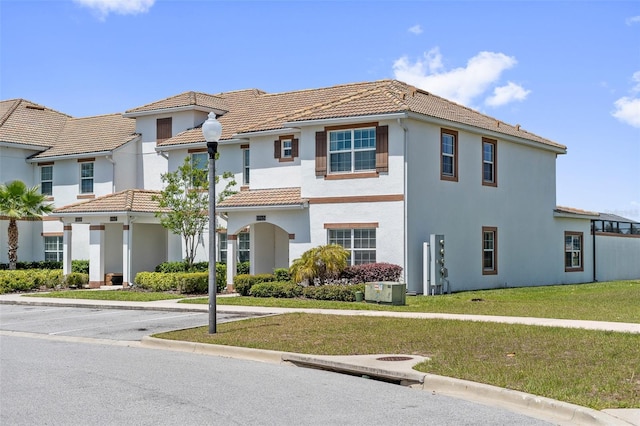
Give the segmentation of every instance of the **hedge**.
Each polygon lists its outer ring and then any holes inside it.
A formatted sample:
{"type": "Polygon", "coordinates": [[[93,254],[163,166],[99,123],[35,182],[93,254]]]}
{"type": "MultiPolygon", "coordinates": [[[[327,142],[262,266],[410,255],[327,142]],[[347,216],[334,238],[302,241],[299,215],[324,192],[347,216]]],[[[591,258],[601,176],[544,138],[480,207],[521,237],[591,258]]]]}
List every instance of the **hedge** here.
{"type": "MultiPolygon", "coordinates": [[[[139,272],[135,278],[135,284],[143,289],[157,292],[174,291],[184,294],[204,294],[208,293],[208,272],[177,272],[173,273],[151,272],[139,272]]],[[[224,280],[217,279],[216,284],[217,292],[221,292],[226,286],[226,276],[224,280]]]]}
{"type": "Polygon", "coordinates": [[[243,296],[248,296],[252,287],[256,284],[264,282],[271,282],[276,281],[275,275],[271,274],[259,274],[255,275],[243,274],[239,274],[234,277],[234,288],[236,292],[243,296]]]}
{"type": "Polygon", "coordinates": [[[365,284],[345,285],[338,285],[328,284],[323,286],[311,286],[303,288],[303,296],[310,299],[340,301],[352,302],[356,300],[355,293],[359,291],[364,293],[365,288],[365,284]]]}
{"type": "Polygon", "coordinates": [[[289,281],[274,281],[272,282],[264,282],[255,284],[250,288],[249,295],[256,297],[290,298],[299,297],[302,293],[303,289],[301,285],[296,284],[289,281]]]}
{"type": "Polygon", "coordinates": [[[58,269],[48,270],[50,269],[31,269],[29,270],[6,270],[0,271],[0,293],[5,293],[25,291],[33,291],[42,288],[50,289],[63,285],[63,278],[62,271],[58,269]]]}

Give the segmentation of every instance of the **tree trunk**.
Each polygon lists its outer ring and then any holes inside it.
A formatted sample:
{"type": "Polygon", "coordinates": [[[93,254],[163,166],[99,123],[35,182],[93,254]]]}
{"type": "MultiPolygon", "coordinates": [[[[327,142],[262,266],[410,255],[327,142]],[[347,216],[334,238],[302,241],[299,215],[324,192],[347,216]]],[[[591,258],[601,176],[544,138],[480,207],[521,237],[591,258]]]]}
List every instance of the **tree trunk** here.
{"type": "Polygon", "coordinates": [[[15,270],[17,266],[18,236],[19,238],[18,232],[17,221],[14,219],[10,219],[8,229],[8,239],[9,251],[8,249],[9,269],[11,270],[15,270]]]}

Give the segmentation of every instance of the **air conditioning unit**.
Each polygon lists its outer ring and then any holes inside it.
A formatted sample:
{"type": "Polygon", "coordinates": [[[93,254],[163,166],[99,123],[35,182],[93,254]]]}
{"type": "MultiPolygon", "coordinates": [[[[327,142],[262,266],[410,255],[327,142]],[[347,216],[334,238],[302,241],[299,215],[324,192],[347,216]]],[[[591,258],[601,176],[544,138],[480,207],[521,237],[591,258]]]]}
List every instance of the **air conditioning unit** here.
{"type": "Polygon", "coordinates": [[[368,282],[365,287],[365,293],[364,298],[366,302],[373,303],[397,305],[406,305],[406,283],[390,282],[368,282]]]}

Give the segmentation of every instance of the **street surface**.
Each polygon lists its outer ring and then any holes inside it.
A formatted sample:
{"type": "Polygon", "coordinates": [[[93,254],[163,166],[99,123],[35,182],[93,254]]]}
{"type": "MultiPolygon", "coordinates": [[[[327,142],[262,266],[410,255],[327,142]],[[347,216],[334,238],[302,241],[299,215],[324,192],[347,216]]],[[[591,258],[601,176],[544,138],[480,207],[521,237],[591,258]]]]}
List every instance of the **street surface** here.
{"type": "MultiPolygon", "coordinates": [[[[407,424],[442,425],[544,425],[548,423],[496,408],[368,379],[316,370],[196,354],[141,348],[136,343],[142,336],[170,329],[207,325],[207,314],[99,309],[89,309],[0,305],[0,425],[117,425],[124,424],[147,425],[248,425],[384,425],[407,424]]],[[[219,316],[219,322],[231,319],[219,316]]]]}

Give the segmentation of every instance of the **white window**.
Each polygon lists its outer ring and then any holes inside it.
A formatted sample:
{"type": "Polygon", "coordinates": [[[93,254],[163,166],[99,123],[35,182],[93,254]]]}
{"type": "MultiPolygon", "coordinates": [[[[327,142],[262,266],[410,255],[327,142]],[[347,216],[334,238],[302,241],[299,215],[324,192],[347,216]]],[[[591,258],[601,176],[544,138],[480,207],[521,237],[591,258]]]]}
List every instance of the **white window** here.
{"type": "Polygon", "coordinates": [[[238,234],[238,262],[248,262],[250,259],[250,232],[242,232],[238,234]]]}
{"type": "Polygon", "coordinates": [[[218,257],[217,262],[226,264],[227,262],[227,234],[225,233],[218,233],[218,240],[219,244],[218,257]]]}
{"type": "Polygon", "coordinates": [[[565,271],[583,271],[583,234],[580,232],[565,232],[565,271]]]}
{"type": "Polygon", "coordinates": [[[94,192],[94,162],[82,162],[81,165],[81,185],[80,192],[83,194],[89,194],[94,192]]]}
{"type": "Polygon", "coordinates": [[[247,149],[243,149],[243,185],[249,185],[250,179],[250,153],[249,148],[245,148],[247,149]]]}
{"type": "Polygon", "coordinates": [[[282,154],[282,158],[292,158],[292,151],[293,143],[291,139],[285,139],[281,141],[282,143],[282,151],[281,149],[282,154]]]}
{"type": "Polygon", "coordinates": [[[493,227],[482,227],[483,235],[483,275],[490,275],[497,274],[497,228],[493,227]]]}
{"type": "MultiPolygon", "coordinates": [[[[196,153],[191,153],[191,166],[193,170],[208,171],[208,153],[204,152],[200,152],[196,153]]],[[[194,174],[192,184],[197,187],[202,186],[196,181],[196,177],[194,174]]],[[[205,182],[208,180],[208,173],[203,173],[202,177],[205,182]]]]}
{"type": "Polygon", "coordinates": [[[365,171],[371,171],[376,169],[376,128],[360,128],[356,129],[329,131],[329,141],[330,173],[343,173],[365,171]]]}
{"type": "Polygon", "coordinates": [[[457,145],[458,133],[454,131],[442,129],[441,132],[441,180],[447,180],[456,181],[458,180],[457,169],[457,145]]]}
{"type": "Polygon", "coordinates": [[[42,195],[52,196],[53,194],[52,190],[53,184],[53,165],[48,165],[46,166],[40,166],[40,189],[42,195]]]}
{"type": "Polygon", "coordinates": [[[349,263],[353,265],[372,263],[376,262],[376,228],[358,228],[354,229],[328,229],[328,244],[338,244],[350,252],[349,263]]]}
{"type": "Polygon", "coordinates": [[[497,143],[495,140],[487,139],[483,138],[483,177],[482,184],[486,186],[497,186],[496,171],[496,153],[497,143]]]}
{"type": "Polygon", "coordinates": [[[45,236],[44,239],[45,254],[44,259],[46,261],[63,261],[63,236],[45,236]]]}

